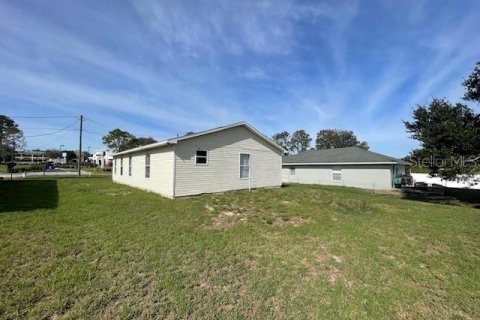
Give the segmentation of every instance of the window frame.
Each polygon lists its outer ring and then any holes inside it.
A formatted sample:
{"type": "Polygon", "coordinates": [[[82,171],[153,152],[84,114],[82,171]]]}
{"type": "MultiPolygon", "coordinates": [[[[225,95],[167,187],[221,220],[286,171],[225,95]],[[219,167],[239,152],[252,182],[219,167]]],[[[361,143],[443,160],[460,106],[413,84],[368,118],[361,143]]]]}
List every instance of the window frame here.
{"type": "Polygon", "coordinates": [[[243,153],[239,153],[239,178],[242,180],[250,180],[251,178],[251,154],[249,153],[245,153],[241,152],[243,153]],[[248,155],[248,177],[242,177],[242,167],[245,167],[245,165],[242,165],[241,159],[242,157],[242,155],[248,155]]]}
{"type": "Polygon", "coordinates": [[[209,151],[204,149],[199,149],[197,150],[196,151],[195,158],[195,162],[196,166],[208,166],[209,162],[209,151]],[[204,163],[198,163],[198,158],[205,159],[206,162],[204,163]],[[199,156],[197,153],[199,152],[204,152],[207,154],[204,156],[199,156]]]}
{"type": "Polygon", "coordinates": [[[335,182],[341,182],[343,178],[342,175],[342,169],[340,168],[332,168],[332,181],[335,182]],[[338,176],[339,178],[337,179],[334,177],[338,176]]]}
{"type": "Polygon", "coordinates": [[[123,176],[123,157],[121,157],[120,160],[120,175],[123,176]]]}
{"type": "Polygon", "coordinates": [[[295,170],[296,172],[295,168],[296,169],[295,167],[290,167],[290,175],[295,175],[295,170]]]}
{"type": "Polygon", "coordinates": [[[131,176],[132,176],[132,156],[130,155],[128,159],[128,175],[131,176]]]}
{"type": "Polygon", "coordinates": [[[150,165],[151,159],[151,155],[152,154],[148,153],[146,154],[145,155],[145,178],[149,179],[150,177],[150,171],[151,163],[150,165]],[[147,160],[148,158],[148,162],[147,160]]]}

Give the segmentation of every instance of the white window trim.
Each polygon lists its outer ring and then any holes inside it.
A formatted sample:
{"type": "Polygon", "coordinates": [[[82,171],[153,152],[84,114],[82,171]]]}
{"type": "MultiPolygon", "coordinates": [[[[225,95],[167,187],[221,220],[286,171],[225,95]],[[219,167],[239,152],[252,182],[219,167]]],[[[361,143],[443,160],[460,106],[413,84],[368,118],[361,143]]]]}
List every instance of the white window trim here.
{"type": "Polygon", "coordinates": [[[151,155],[152,154],[149,153],[145,154],[145,177],[146,179],[150,179],[151,175],[151,155]],[[147,165],[147,160],[146,162],[147,157],[147,155],[149,159],[149,163],[147,165]],[[147,175],[147,166],[148,168],[148,178],[147,175]]]}
{"type": "Polygon", "coordinates": [[[343,179],[342,173],[342,169],[340,168],[332,168],[332,181],[335,182],[341,182],[343,179]],[[334,178],[335,174],[339,174],[338,173],[340,174],[340,178],[339,180],[335,179],[334,178]]]}
{"type": "Polygon", "coordinates": [[[128,161],[128,176],[132,176],[132,156],[129,156],[128,161]]]}
{"type": "Polygon", "coordinates": [[[208,166],[209,162],[209,151],[204,149],[199,149],[197,150],[196,151],[195,158],[195,162],[196,166],[208,166]],[[197,156],[197,152],[199,151],[204,151],[206,152],[206,156],[200,156],[201,159],[202,158],[206,158],[206,163],[197,163],[197,159],[199,156],[197,156]]]}
{"type": "Polygon", "coordinates": [[[251,176],[251,155],[250,153],[242,152],[240,153],[239,154],[239,168],[238,166],[239,172],[239,178],[242,180],[250,180],[251,176]],[[249,160],[248,169],[249,167],[248,173],[248,177],[241,177],[241,166],[242,168],[241,161],[241,155],[244,154],[249,155],[249,160]]]}

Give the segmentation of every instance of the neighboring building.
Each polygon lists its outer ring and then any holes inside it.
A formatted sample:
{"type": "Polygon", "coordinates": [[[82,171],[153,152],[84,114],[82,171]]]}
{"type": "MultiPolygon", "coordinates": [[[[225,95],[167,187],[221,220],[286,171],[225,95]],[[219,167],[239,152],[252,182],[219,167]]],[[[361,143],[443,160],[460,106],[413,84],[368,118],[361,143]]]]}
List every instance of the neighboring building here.
{"type": "Polygon", "coordinates": [[[316,184],[333,185],[373,189],[388,189],[392,188],[393,177],[398,174],[405,174],[405,166],[410,165],[402,160],[376,153],[356,147],[343,148],[306,151],[295,155],[286,156],[283,158],[282,181],[288,183],[297,183],[316,184]]]}
{"type": "Polygon", "coordinates": [[[15,162],[20,163],[42,163],[46,161],[47,159],[44,151],[34,150],[28,150],[24,151],[19,151],[15,153],[15,162]]]}
{"type": "Polygon", "coordinates": [[[103,150],[97,150],[91,154],[93,155],[89,157],[89,161],[97,166],[102,168],[107,167],[111,167],[113,162],[113,153],[110,151],[105,149],[103,150]]]}
{"type": "Polygon", "coordinates": [[[120,183],[158,193],[164,196],[172,198],[177,197],[242,189],[281,186],[282,156],[285,150],[245,122],[234,124],[205,131],[191,134],[120,152],[114,154],[112,178],[114,182],[120,183]]]}

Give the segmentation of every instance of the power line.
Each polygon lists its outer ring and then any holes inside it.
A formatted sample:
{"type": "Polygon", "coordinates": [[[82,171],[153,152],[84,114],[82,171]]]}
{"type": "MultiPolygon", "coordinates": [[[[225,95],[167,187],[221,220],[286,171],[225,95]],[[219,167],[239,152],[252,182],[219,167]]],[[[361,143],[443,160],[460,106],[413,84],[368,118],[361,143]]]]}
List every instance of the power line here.
{"type": "Polygon", "coordinates": [[[94,132],[87,130],[83,129],[84,132],[88,132],[88,133],[100,136],[102,136],[104,135],[96,132],[94,132]]]}
{"type": "Polygon", "coordinates": [[[79,116],[11,116],[11,118],[20,118],[41,119],[58,118],[76,118],[79,116]]]}
{"type": "MultiPolygon", "coordinates": [[[[53,131],[58,130],[62,130],[62,128],[49,128],[33,127],[21,127],[22,130],[55,130],[53,131]]],[[[66,130],[77,131],[77,129],[63,129],[66,130]]]]}
{"type": "Polygon", "coordinates": [[[64,128],[57,130],[53,132],[42,134],[37,135],[25,136],[25,138],[29,138],[36,137],[52,135],[66,130],[73,126],[74,125],[79,122],[78,118],[76,121],[69,125],[64,128]]]}
{"type": "Polygon", "coordinates": [[[90,118],[84,117],[84,120],[92,122],[98,125],[102,126],[106,128],[111,129],[111,127],[97,121],[90,118]]]}

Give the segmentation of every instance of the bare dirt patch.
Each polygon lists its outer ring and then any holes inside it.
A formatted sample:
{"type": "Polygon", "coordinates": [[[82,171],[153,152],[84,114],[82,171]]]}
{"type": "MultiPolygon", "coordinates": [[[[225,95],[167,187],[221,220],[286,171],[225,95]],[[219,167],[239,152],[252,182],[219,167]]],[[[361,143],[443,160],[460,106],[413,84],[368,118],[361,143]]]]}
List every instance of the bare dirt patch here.
{"type": "Polygon", "coordinates": [[[216,229],[228,229],[234,227],[235,224],[241,222],[243,223],[247,221],[247,216],[245,213],[241,213],[232,211],[222,211],[221,213],[216,216],[213,220],[211,228],[216,229]]]}
{"type": "Polygon", "coordinates": [[[122,191],[120,192],[110,192],[105,194],[105,195],[112,196],[125,196],[131,194],[131,192],[127,191],[122,191]]]}
{"type": "Polygon", "coordinates": [[[308,222],[310,220],[299,217],[297,217],[293,216],[295,217],[277,217],[274,221],[273,225],[279,227],[285,227],[289,226],[298,227],[308,222]]]}

